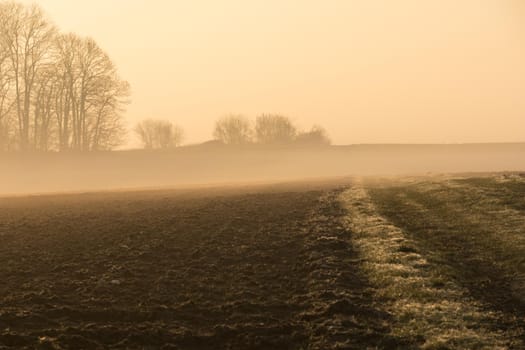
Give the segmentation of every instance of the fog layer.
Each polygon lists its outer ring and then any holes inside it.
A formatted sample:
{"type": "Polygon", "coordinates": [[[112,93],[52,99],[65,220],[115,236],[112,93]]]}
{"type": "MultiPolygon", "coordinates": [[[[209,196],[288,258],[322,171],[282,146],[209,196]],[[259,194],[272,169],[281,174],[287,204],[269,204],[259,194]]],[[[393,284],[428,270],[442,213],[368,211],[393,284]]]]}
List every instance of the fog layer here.
{"type": "Polygon", "coordinates": [[[0,155],[0,195],[15,194],[148,188],[176,187],[192,185],[221,184],[279,181],[355,175],[388,175],[468,172],[525,171],[525,144],[494,144],[474,145],[395,145],[331,146],[314,148],[298,147],[269,147],[247,146],[243,148],[208,146],[185,147],[168,151],[135,151],[78,153],[51,153],[34,155],[14,154],[0,155]]]}

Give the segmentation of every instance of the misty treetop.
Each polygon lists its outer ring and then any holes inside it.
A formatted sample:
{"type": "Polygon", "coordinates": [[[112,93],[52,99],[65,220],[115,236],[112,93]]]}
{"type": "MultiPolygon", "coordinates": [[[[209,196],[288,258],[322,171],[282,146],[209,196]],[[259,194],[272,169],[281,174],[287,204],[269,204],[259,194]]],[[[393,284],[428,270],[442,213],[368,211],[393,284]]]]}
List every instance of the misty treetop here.
{"type": "Polygon", "coordinates": [[[223,117],[216,122],[213,134],[214,139],[223,142],[224,144],[239,145],[250,143],[252,139],[253,132],[251,128],[251,124],[249,120],[241,115],[232,114],[223,117]]]}
{"type": "Polygon", "coordinates": [[[85,151],[110,149],[124,142],[125,129],[123,123],[122,114],[129,95],[129,84],[120,78],[112,61],[93,39],[80,37],[75,34],[61,34],[37,5],[26,6],[12,1],[0,2],[0,150],[43,151],[55,150],[59,151],[72,150],[85,151]]]}
{"type": "MultiPolygon", "coordinates": [[[[264,114],[257,116],[254,122],[239,114],[229,114],[217,120],[213,132],[214,143],[206,142],[205,144],[241,146],[250,144],[269,145],[292,145],[317,146],[330,145],[331,141],[325,129],[320,126],[313,126],[309,131],[300,131],[289,118],[278,114],[264,114]]],[[[150,150],[175,148],[181,145],[185,134],[183,128],[168,120],[152,119],[147,119],[140,122],[135,126],[134,131],[144,149],[150,150]]]]}
{"type": "Polygon", "coordinates": [[[331,145],[331,140],[327,132],[323,127],[318,125],[315,125],[308,131],[301,132],[296,135],[294,142],[298,144],[309,145],[331,145]]]}
{"type": "Polygon", "coordinates": [[[292,144],[311,145],[319,146],[332,144],[325,129],[319,126],[314,126],[310,131],[300,131],[289,118],[278,114],[262,114],[257,116],[254,123],[242,115],[229,115],[220,119],[216,122],[213,135],[215,139],[225,144],[234,145],[240,145],[254,143],[265,145],[288,145],[292,144]]]}
{"type": "Polygon", "coordinates": [[[149,150],[158,149],[168,149],[180,146],[184,138],[184,130],[179,126],[169,121],[163,120],[148,119],[138,123],[134,130],[144,148],[149,150]]]}
{"type": "Polygon", "coordinates": [[[280,115],[272,114],[264,114],[256,117],[255,126],[255,135],[257,143],[266,144],[284,144],[291,143],[295,138],[298,132],[296,128],[289,118],[280,115]]]}

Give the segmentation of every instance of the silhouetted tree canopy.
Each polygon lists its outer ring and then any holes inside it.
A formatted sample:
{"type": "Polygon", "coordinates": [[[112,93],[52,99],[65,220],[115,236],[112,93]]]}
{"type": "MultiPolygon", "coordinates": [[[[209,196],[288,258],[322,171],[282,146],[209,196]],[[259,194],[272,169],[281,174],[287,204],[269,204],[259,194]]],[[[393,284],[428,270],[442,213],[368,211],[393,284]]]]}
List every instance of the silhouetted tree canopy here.
{"type": "Polygon", "coordinates": [[[310,131],[301,132],[297,135],[296,140],[297,144],[310,145],[330,145],[331,141],[326,131],[323,127],[319,126],[313,126],[310,131]]]}
{"type": "Polygon", "coordinates": [[[116,68],[106,53],[91,38],[83,38],[73,34],[59,34],[57,29],[47,18],[37,5],[26,6],[16,2],[4,1],[0,3],[0,150],[44,151],[53,150],[75,150],[84,151],[110,149],[122,143],[125,132],[122,119],[123,108],[129,96],[129,84],[120,79],[116,68]]]}
{"type": "Polygon", "coordinates": [[[137,135],[140,139],[145,149],[165,149],[174,148],[181,145],[184,135],[183,129],[169,121],[148,119],[138,123],[134,130],[137,135]]]}
{"type": "Polygon", "coordinates": [[[249,120],[241,115],[230,115],[220,119],[216,122],[213,134],[214,138],[226,144],[235,145],[240,145],[250,143],[252,138],[252,132],[249,120]]]}
{"type": "Polygon", "coordinates": [[[276,114],[264,114],[256,117],[254,129],[252,129],[250,121],[246,118],[240,115],[229,115],[217,121],[214,131],[214,139],[223,144],[229,144],[238,145],[251,143],[253,139],[257,144],[266,145],[288,145],[297,144],[317,146],[330,145],[331,141],[325,129],[320,126],[314,126],[308,131],[299,132],[290,119],[284,116],[276,114]]]}
{"type": "Polygon", "coordinates": [[[263,144],[283,144],[292,143],[296,137],[297,131],[295,127],[289,118],[280,115],[272,114],[264,114],[256,117],[255,132],[257,142],[263,144]]]}

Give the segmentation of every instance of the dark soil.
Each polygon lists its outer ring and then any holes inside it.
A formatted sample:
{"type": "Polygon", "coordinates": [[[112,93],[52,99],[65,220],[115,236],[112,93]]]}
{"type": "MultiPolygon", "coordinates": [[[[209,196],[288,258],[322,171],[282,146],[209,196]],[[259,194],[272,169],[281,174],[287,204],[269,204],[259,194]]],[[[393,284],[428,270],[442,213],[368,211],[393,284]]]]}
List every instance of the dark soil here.
{"type": "MultiPolygon", "coordinates": [[[[421,341],[395,338],[391,330],[400,320],[384,312],[381,285],[371,285],[364,276],[363,260],[352,245],[352,234],[347,227],[348,215],[338,197],[348,184],[347,178],[336,182],[300,183],[271,186],[216,188],[169,191],[125,192],[9,198],[0,199],[0,349],[408,349],[417,348],[421,341]]],[[[500,315],[491,330],[506,336],[509,345],[525,340],[525,275],[523,255],[525,251],[524,189],[522,180],[493,178],[399,180],[368,181],[368,190],[379,212],[406,235],[414,244],[400,246],[400,251],[408,254],[418,251],[439,273],[443,284],[452,281],[464,287],[469,298],[480,302],[488,313],[500,315]]]]}
{"type": "Polygon", "coordinates": [[[401,344],[388,337],[388,315],[374,309],[367,283],[360,274],[357,260],[349,239],[350,234],[340,222],[345,213],[335,199],[339,191],[328,185],[315,186],[298,185],[252,189],[137,192],[54,196],[0,199],[0,348],[43,349],[360,349],[368,347],[393,348],[401,344]]]}

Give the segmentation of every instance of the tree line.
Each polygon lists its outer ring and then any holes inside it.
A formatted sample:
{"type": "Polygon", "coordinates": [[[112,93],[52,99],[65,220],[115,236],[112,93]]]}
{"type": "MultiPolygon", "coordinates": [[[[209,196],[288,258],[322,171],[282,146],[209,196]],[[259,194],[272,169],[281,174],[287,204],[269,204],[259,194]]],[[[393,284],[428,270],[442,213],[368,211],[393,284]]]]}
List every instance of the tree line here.
{"type": "MultiPolygon", "coordinates": [[[[124,143],[126,135],[123,114],[130,95],[130,85],[119,76],[115,64],[93,39],[79,36],[73,33],[61,33],[37,5],[25,5],[12,1],[0,1],[0,151],[87,151],[110,150],[124,143]]],[[[230,145],[263,144],[329,144],[330,140],[323,128],[317,126],[308,131],[301,131],[285,116],[274,114],[262,114],[252,121],[241,115],[229,115],[217,120],[212,135],[217,142],[230,145]]],[[[170,121],[147,119],[137,124],[134,130],[145,149],[165,149],[180,146],[184,138],[184,130],[170,121]]]]}
{"type": "MultiPolygon", "coordinates": [[[[288,117],[277,114],[263,114],[256,117],[254,122],[241,115],[234,114],[225,116],[216,121],[213,133],[213,138],[216,142],[227,145],[246,145],[250,144],[273,145],[289,145],[294,144],[319,146],[332,144],[325,129],[320,126],[313,126],[310,130],[300,131],[288,117]]],[[[184,132],[182,128],[169,121],[149,119],[136,124],[135,132],[145,149],[164,149],[173,148],[181,145],[184,137],[184,132]]]]}
{"type": "Polygon", "coordinates": [[[72,33],[61,33],[47,18],[39,6],[35,5],[26,6],[15,2],[0,2],[0,150],[41,151],[65,151],[70,150],[85,151],[110,149],[122,143],[125,131],[122,116],[129,94],[129,84],[120,78],[112,61],[93,39],[81,37],[72,33]]]}
{"type": "Polygon", "coordinates": [[[331,141],[325,129],[320,126],[313,126],[310,130],[304,131],[300,131],[288,117],[277,114],[261,114],[255,118],[253,122],[247,118],[241,115],[231,115],[223,117],[216,122],[213,134],[214,139],[226,144],[239,145],[254,143],[265,145],[308,144],[313,145],[329,145],[331,141]]]}

